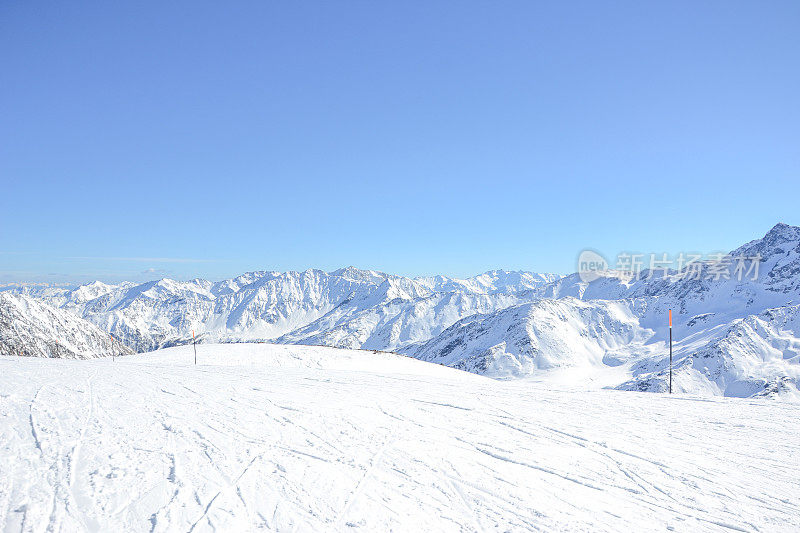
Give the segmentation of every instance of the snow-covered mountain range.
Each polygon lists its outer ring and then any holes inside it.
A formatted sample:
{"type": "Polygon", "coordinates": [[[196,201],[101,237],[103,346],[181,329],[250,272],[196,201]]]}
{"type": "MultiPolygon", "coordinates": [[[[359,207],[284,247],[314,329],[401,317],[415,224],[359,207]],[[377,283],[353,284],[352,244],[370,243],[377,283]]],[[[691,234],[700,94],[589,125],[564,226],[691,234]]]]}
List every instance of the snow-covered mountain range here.
{"type": "Polygon", "coordinates": [[[708,261],[693,265],[695,275],[687,276],[686,270],[653,276],[647,270],[632,279],[605,272],[589,283],[576,274],[566,276],[497,270],[467,279],[442,277],[410,278],[350,267],[331,272],[251,272],[219,283],[198,279],[186,282],[167,279],[142,284],[124,283],[113,285],[97,282],[72,289],[31,287],[16,290],[90,321],[139,351],[186,343],[194,331],[202,342],[266,341],[285,344],[316,344],[338,347],[388,350],[499,378],[523,378],[574,369],[581,375],[603,374],[603,385],[632,390],[665,391],[668,379],[667,310],[674,310],[674,386],[676,391],[735,396],[800,396],[800,319],[795,318],[800,300],[800,228],[778,223],[768,234],[731,252],[731,256],[762,257],[756,276],[717,276],[719,264],[708,261]]]}
{"type": "Polygon", "coordinates": [[[461,318],[477,313],[487,313],[527,301],[556,279],[555,275],[500,271],[493,271],[468,279],[442,277],[410,278],[350,267],[331,272],[310,269],[304,272],[253,272],[219,282],[197,279],[190,281],[160,280],[141,284],[125,283],[114,285],[95,282],[72,289],[27,287],[20,291],[88,320],[139,351],[186,343],[194,333],[203,341],[239,342],[268,340],[280,343],[320,344],[341,347],[395,350],[410,343],[428,340],[461,318]]]}

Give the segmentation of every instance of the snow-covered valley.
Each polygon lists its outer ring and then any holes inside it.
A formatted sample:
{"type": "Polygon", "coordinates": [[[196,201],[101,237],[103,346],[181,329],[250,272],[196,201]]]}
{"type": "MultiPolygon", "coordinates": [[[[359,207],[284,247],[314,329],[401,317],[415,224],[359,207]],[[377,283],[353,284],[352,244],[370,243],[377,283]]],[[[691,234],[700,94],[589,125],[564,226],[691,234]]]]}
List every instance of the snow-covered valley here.
{"type": "Polygon", "coordinates": [[[174,347],[147,354],[85,360],[0,357],[0,524],[8,531],[241,531],[261,529],[311,531],[486,531],[490,530],[659,531],[796,531],[800,526],[800,443],[797,430],[800,404],[759,399],[711,398],[604,390],[589,391],[528,380],[500,381],[392,354],[328,348],[261,344],[198,345],[196,367],[191,346],[174,347]]]}

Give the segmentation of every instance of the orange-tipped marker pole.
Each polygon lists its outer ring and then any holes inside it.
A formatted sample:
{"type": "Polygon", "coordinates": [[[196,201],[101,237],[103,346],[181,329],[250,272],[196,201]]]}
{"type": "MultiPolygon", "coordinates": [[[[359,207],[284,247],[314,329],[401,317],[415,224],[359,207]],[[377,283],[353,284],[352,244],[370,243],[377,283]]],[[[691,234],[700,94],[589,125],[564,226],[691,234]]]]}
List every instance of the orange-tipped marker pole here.
{"type": "Polygon", "coordinates": [[[669,393],[672,394],[672,378],[673,370],[672,366],[673,362],[672,347],[672,311],[670,308],[669,313],[669,359],[670,363],[669,384],[669,393]]]}
{"type": "Polygon", "coordinates": [[[196,349],[195,334],[193,329],[192,332],[193,341],[194,357],[194,363],[196,366],[197,362],[196,349]]]}

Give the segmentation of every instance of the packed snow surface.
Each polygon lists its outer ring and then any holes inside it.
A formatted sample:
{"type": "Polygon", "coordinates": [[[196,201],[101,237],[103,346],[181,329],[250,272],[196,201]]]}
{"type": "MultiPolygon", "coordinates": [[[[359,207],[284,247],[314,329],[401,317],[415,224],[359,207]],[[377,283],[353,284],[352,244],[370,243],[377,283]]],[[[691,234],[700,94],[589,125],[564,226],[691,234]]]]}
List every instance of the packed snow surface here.
{"type": "Polygon", "coordinates": [[[318,347],[257,344],[221,345],[198,345],[196,367],[191,345],[120,358],[83,360],[0,357],[0,525],[7,531],[242,531],[261,529],[288,531],[447,531],[532,530],[653,531],[800,531],[800,404],[757,399],[657,395],[613,390],[582,391],[530,380],[500,381],[392,354],[318,347]]]}

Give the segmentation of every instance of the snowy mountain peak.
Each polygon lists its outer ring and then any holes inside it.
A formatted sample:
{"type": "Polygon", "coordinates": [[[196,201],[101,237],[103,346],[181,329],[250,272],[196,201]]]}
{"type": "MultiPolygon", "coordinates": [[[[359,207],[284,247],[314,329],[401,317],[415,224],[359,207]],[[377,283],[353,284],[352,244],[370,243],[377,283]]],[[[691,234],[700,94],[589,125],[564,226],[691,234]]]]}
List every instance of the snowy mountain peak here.
{"type": "Polygon", "coordinates": [[[769,291],[785,294],[790,293],[800,294],[800,227],[779,223],[770,230],[763,238],[752,241],[733,251],[731,255],[735,257],[760,257],[759,279],[769,291]]]}
{"type": "Polygon", "coordinates": [[[376,271],[359,269],[351,265],[347,267],[336,270],[329,273],[332,276],[336,276],[355,281],[361,281],[380,284],[386,279],[390,277],[388,274],[376,271]]]}
{"type": "Polygon", "coordinates": [[[99,281],[95,281],[90,283],[84,284],[79,286],[73,290],[73,297],[77,300],[87,302],[91,300],[102,296],[114,290],[115,286],[103,283],[99,281]]]}
{"type": "Polygon", "coordinates": [[[800,227],[796,226],[792,226],[782,223],[777,223],[764,237],[752,241],[738,248],[731,253],[732,256],[753,256],[757,254],[761,255],[765,260],[777,254],[783,254],[788,250],[796,249],[800,243],[800,227]]]}
{"type": "Polygon", "coordinates": [[[765,238],[786,238],[792,240],[800,239],[800,227],[796,226],[792,226],[782,222],[778,222],[765,236],[765,238]]]}

